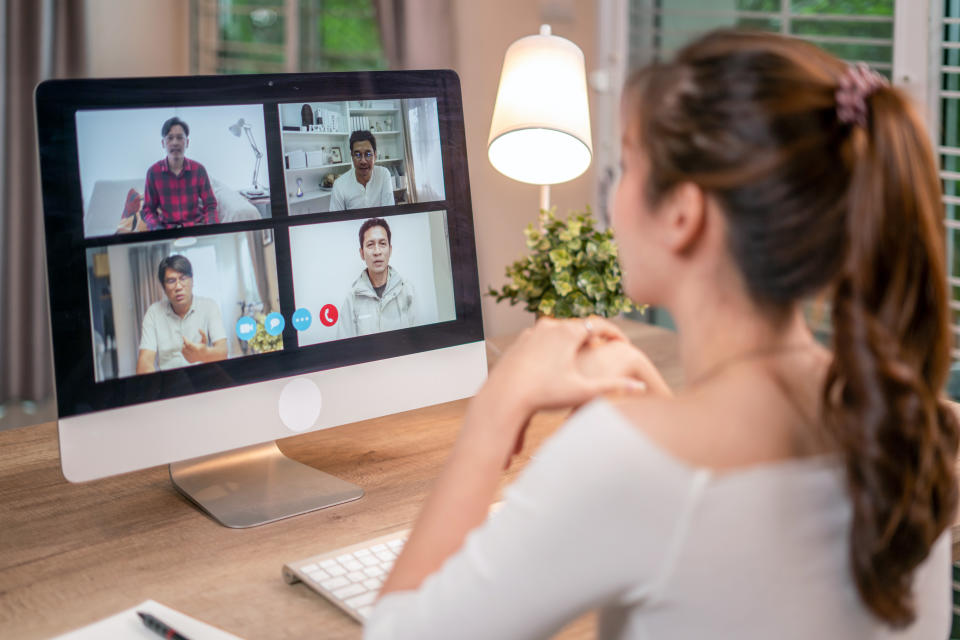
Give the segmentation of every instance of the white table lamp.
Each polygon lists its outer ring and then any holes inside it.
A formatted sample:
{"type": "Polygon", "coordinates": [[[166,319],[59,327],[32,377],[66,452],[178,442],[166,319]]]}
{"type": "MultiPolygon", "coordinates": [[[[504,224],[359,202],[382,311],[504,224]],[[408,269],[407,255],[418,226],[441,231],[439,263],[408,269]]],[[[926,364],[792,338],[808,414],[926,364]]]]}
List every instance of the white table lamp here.
{"type": "Polygon", "coordinates": [[[252,185],[250,189],[244,190],[241,192],[248,197],[260,197],[265,196],[267,192],[259,184],[258,180],[262,157],[263,155],[258,146],[252,134],[252,125],[241,118],[236,123],[228,127],[231,134],[239,138],[245,134],[248,141],[255,155],[255,165],[252,177],[252,185]]]}
{"type": "Polygon", "coordinates": [[[592,145],[584,57],[580,47],[567,39],[552,35],[549,25],[542,25],[538,35],[524,37],[511,44],[505,54],[488,143],[488,156],[492,165],[503,174],[518,181],[541,185],[541,208],[549,209],[549,185],[571,180],[582,174],[588,167],[592,158],[592,145]]]}

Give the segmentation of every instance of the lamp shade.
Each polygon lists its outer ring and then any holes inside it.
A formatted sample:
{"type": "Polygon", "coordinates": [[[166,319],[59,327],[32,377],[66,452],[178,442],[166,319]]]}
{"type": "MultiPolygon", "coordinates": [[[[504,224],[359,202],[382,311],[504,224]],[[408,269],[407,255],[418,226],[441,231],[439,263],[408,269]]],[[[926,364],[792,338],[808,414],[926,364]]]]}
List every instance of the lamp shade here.
{"type": "Polygon", "coordinates": [[[242,133],[245,126],[249,126],[242,117],[234,124],[229,126],[228,128],[231,134],[237,137],[240,137],[242,133]]]}
{"type": "Polygon", "coordinates": [[[592,147],[584,57],[580,48],[569,40],[550,34],[549,26],[544,25],[539,35],[527,36],[516,41],[506,50],[493,116],[488,144],[488,156],[491,163],[501,173],[521,182],[543,185],[565,182],[582,174],[589,166],[592,156],[592,147]]]}

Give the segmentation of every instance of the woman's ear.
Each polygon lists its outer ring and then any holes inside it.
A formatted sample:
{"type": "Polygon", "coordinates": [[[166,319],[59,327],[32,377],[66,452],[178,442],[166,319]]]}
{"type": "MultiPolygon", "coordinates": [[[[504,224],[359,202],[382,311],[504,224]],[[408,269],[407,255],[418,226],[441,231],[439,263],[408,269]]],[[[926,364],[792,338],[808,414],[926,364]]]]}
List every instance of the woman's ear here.
{"type": "Polygon", "coordinates": [[[663,216],[664,228],[663,238],[668,248],[676,253],[685,253],[694,247],[703,236],[707,221],[707,212],[708,200],[701,187],[691,182],[684,182],[674,188],[664,200],[660,216],[663,216]]]}

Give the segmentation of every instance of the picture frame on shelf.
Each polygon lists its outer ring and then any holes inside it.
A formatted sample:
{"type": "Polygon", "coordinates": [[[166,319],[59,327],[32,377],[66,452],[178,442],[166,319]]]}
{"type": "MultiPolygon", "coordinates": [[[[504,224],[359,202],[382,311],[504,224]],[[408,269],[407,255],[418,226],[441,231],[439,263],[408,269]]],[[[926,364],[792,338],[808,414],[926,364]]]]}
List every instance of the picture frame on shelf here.
{"type": "Polygon", "coordinates": [[[341,153],[341,149],[338,147],[330,147],[330,164],[339,164],[343,162],[341,153]]]}

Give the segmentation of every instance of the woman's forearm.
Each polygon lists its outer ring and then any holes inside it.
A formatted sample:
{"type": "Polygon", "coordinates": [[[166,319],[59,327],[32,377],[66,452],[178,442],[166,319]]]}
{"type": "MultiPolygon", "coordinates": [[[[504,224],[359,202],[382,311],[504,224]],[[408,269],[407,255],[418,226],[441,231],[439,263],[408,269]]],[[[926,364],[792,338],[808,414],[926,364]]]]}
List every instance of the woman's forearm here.
{"type": "Polygon", "coordinates": [[[381,596],[392,591],[417,589],[426,577],[441,567],[445,560],[461,547],[467,534],[485,520],[506,462],[513,448],[514,438],[508,434],[518,432],[527,419],[522,409],[499,398],[496,389],[485,387],[471,402],[459,437],[418,518],[413,531],[391,573],[381,590],[381,596]]]}

